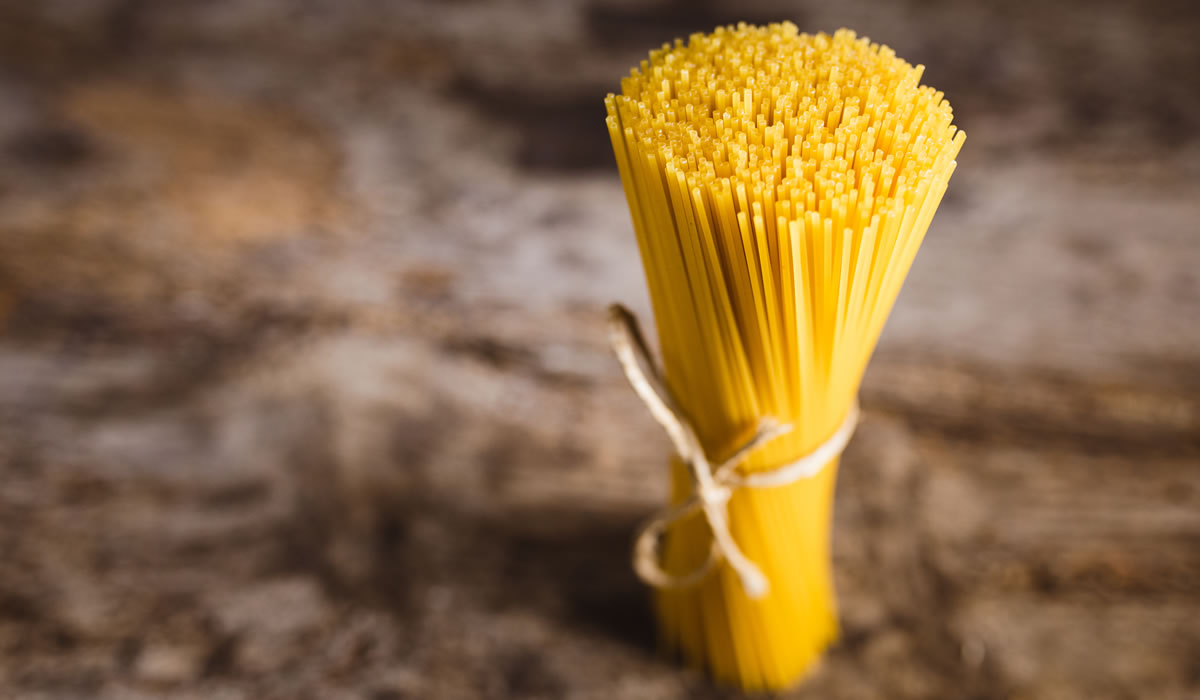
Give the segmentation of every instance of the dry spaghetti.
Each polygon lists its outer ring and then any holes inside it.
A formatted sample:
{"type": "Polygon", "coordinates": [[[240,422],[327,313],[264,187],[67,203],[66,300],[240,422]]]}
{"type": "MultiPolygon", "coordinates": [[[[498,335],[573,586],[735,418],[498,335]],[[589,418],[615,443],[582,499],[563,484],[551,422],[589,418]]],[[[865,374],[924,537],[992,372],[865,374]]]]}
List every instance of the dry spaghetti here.
{"type": "Polygon", "coordinates": [[[666,531],[661,563],[656,547],[640,546],[639,572],[658,586],[657,605],[664,642],[721,680],[754,689],[782,688],[800,679],[838,632],[829,560],[829,529],[838,450],[848,437],[862,374],[955,165],[964,134],[952,124],[952,110],[941,93],[920,84],[922,70],[848,30],[810,36],[785,23],[721,28],[654,50],[607,100],[608,124],[645,270],[663,358],[661,400],[676,416],[659,420],[674,433],[692,433],[692,442],[675,440],[680,454],[673,462],[672,512],[661,517],[650,536],[666,531]],[[789,480],[765,477],[815,453],[829,464],[789,480]],[[767,417],[791,426],[785,433],[760,424],[767,417]],[[715,477],[709,465],[726,463],[715,477]]]}

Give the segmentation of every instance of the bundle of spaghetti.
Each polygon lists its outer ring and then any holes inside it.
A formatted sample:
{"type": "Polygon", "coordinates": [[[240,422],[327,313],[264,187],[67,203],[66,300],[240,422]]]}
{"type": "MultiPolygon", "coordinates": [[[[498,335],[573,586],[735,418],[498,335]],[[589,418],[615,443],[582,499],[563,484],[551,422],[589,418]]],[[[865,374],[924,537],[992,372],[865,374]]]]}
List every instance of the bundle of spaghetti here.
{"type": "MultiPolygon", "coordinates": [[[[964,134],[952,124],[952,112],[942,93],[920,84],[923,66],[911,66],[888,48],[847,31],[810,35],[783,24],[724,27],[655,49],[606,100],[607,121],[647,279],[663,364],[663,382],[714,464],[732,455],[766,415],[791,425],[791,431],[750,452],[736,469],[741,474],[766,473],[813,451],[844,426],[853,410],[865,367],[956,164],[964,134]]],[[[770,582],[766,594],[756,599],[726,562],[687,586],[659,588],[655,596],[663,643],[725,683],[752,689],[780,689],[800,680],[838,634],[830,558],[832,502],[837,456],[814,476],[770,488],[737,488],[727,495],[728,530],[737,545],[770,582]]],[[[662,549],[662,569],[681,575],[705,563],[715,534],[704,517],[687,517],[668,527],[662,549]]],[[[680,457],[672,462],[672,503],[695,498],[694,476],[680,457]]]]}

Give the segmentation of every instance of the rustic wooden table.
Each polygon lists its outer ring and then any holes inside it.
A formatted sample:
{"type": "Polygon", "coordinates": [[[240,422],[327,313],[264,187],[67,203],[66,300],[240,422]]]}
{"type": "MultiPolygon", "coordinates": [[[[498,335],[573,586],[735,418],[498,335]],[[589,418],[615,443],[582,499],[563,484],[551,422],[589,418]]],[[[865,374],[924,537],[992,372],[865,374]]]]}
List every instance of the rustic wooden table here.
{"type": "Polygon", "coordinates": [[[665,499],[666,442],[625,384],[604,344],[603,307],[615,299],[649,313],[636,250],[603,127],[602,96],[651,45],[729,19],[791,18],[807,30],[853,26],[929,67],[925,78],[947,91],[969,136],[949,193],[898,303],[864,387],[865,420],[843,461],[834,552],[845,635],[797,698],[1200,698],[1200,99],[1196,12],[1184,3],[864,2],[640,5],[613,1],[156,3],[108,1],[0,4],[0,698],[645,698],[728,697],[655,653],[645,594],[626,566],[633,526],[665,499]]]}

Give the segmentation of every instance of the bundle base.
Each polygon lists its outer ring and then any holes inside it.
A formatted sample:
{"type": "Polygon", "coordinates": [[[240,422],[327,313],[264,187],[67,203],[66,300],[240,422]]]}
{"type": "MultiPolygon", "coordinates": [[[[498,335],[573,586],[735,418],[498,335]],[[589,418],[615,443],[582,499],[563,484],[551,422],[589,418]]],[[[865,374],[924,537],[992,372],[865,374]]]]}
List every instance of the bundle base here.
{"type": "MultiPolygon", "coordinates": [[[[655,596],[661,640],[668,650],[679,655],[690,665],[704,670],[720,684],[748,690],[779,690],[792,686],[805,678],[838,634],[836,605],[831,572],[830,539],[833,494],[837,465],[836,458],[814,477],[776,488],[738,490],[729,503],[731,532],[745,554],[763,570],[772,586],[766,596],[755,601],[747,596],[735,572],[724,562],[696,586],[678,589],[660,589],[655,596]]],[[[666,537],[664,564],[669,572],[685,572],[704,562],[713,538],[707,524],[699,517],[677,524],[666,537]]],[[[673,500],[678,503],[691,496],[692,481],[686,466],[677,459],[672,464],[673,500]]]]}

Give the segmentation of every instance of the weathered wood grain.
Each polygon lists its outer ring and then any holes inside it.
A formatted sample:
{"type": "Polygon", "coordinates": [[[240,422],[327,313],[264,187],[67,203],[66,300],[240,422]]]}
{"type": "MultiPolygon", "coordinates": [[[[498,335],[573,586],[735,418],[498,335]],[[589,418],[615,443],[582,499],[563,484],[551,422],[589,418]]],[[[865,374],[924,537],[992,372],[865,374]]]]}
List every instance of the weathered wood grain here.
{"type": "Polygon", "coordinates": [[[19,698],[634,698],[735,697],[656,654],[646,595],[627,566],[633,528],[665,499],[667,442],[624,382],[604,343],[603,307],[618,299],[648,314],[637,252],[603,129],[601,97],[650,45],[729,19],[792,18],[807,30],[853,26],[929,67],[926,78],[947,91],[969,135],[960,166],[863,384],[864,421],[843,462],[836,507],[835,562],[844,636],[796,698],[1197,698],[1200,689],[1200,164],[1195,10],[1177,3],[944,2],[785,4],[571,2],[315,3],[269,0],[253,3],[5,3],[0,6],[0,696],[19,698]]]}

